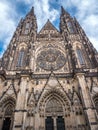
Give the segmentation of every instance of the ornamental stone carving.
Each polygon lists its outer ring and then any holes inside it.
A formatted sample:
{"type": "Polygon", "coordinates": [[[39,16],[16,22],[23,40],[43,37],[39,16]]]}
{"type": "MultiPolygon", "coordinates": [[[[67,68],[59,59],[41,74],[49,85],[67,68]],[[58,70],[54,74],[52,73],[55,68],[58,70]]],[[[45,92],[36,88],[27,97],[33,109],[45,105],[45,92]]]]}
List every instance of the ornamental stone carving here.
{"type": "Polygon", "coordinates": [[[38,54],[37,58],[37,62],[38,66],[45,70],[49,71],[52,70],[57,70],[61,68],[65,65],[66,61],[66,59],[63,53],[58,50],[53,48],[49,48],[49,49],[44,50],[39,53],[41,54],[38,54]]]}

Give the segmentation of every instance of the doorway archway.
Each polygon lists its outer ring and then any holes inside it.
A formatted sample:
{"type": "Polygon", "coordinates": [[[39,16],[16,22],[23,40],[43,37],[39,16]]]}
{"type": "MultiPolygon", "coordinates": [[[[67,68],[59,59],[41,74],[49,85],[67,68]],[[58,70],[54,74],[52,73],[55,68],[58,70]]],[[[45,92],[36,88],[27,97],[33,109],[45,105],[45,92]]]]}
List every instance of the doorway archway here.
{"type": "Polygon", "coordinates": [[[14,107],[10,104],[8,104],[5,109],[4,114],[3,123],[2,130],[11,130],[12,128],[13,121],[13,117],[14,107]]]}
{"type": "Polygon", "coordinates": [[[61,102],[60,104],[60,100],[59,102],[56,98],[54,98],[50,99],[46,104],[45,115],[46,116],[45,123],[45,130],[51,130],[49,129],[54,130],[65,130],[65,122],[63,116],[64,116],[63,112],[63,108],[61,102]]]}

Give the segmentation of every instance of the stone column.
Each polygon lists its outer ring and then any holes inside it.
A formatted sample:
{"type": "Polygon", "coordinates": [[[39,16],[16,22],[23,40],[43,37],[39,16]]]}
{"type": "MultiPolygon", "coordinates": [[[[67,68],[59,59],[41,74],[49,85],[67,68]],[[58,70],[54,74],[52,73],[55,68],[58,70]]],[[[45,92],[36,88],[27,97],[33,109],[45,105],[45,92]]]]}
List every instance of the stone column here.
{"type": "Polygon", "coordinates": [[[34,115],[33,115],[31,116],[30,117],[30,126],[32,129],[30,130],[34,130],[34,115]]]}
{"type": "Polygon", "coordinates": [[[36,112],[35,115],[35,127],[34,125],[35,129],[35,130],[39,130],[40,124],[40,117],[38,112],[36,112]]]}
{"type": "Polygon", "coordinates": [[[45,130],[45,118],[43,113],[41,116],[40,114],[40,126],[41,130],[45,130]]]}
{"type": "Polygon", "coordinates": [[[58,117],[54,116],[53,118],[54,124],[54,130],[57,130],[57,126],[56,119],[58,117]]]}
{"type": "Polygon", "coordinates": [[[27,87],[28,77],[27,75],[22,75],[21,78],[20,88],[19,92],[17,96],[16,109],[15,110],[14,123],[13,130],[24,130],[24,124],[23,124],[25,119],[23,119],[27,117],[25,117],[27,110],[26,112],[25,105],[27,104],[25,104],[27,96],[26,98],[27,87]]]}
{"type": "Polygon", "coordinates": [[[96,119],[95,112],[92,108],[92,102],[91,102],[88,88],[87,84],[85,80],[84,73],[79,73],[78,72],[77,77],[81,90],[81,94],[83,99],[85,112],[87,116],[90,127],[90,130],[97,130],[98,128],[97,122],[96,119]]]}

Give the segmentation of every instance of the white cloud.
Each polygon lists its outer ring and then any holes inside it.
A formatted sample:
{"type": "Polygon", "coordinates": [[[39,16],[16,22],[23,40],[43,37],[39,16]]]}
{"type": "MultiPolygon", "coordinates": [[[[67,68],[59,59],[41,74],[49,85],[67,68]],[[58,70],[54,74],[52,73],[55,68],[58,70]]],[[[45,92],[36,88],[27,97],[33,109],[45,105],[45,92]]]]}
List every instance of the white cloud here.
{"type": "Polygon", "coordinates": [[[39,0],[41,1],[37,0],[39,1],[34,0],[34,4],[33,4],[35,9],[35,13],[37,16],[38,25],[39,29],[39,31],[46,22],[48,18],[49,19],[50,19],[51,22],[55,21],[59,14],[59,12],[55,9],[52,8],[51,10],[49,3],[49,0],[39,0]]]}
{"type": "Polygon", "coordinates": [[[54,21],[55,21],[59,14],[59,12],[60,10],[53,9],[53,7],[50,11],[49,9],[50,9],[49,1],[51,1],[56,4],[62,5],[64,8],[68,10],[70,8],[71,8],[75,7],[77,10],[74,15],[78,20],[80,24],[83,28],[87,34],[90,40],[93,44],[95,48],[97,48],[98,51],[98,44],[97,46],[98,39],[98,35],[97,37],[98,31],[98,21],[97,23],[98,17],[98,4],[97,0],[65,0],[67,1],[61,0],[53,0],[55,1],[49,0],[23,0],[26,4],[33,5],[35,9],[35,13],[37,16],[38,25],[39,29],[43,26],[48,18],[53,22],[54,21]],[[92,40],[93,39],[95,40],[92,40]]]}
{"type": "Polygon", "coordinates": [[[90,40],[93,44],[96,49],[98,50],[98,35],[97,37],[98,31],[98,21],[97,23],[98,19],[98,1],[96,0],[70,0],[62,1],[64,0],[59,0],[59,3],[65,7],[65,9],[67,9],[75,7],[77,10],[74,15],[78,20],[81,26],[82,26],[90,40]]]}
{"type": "MultiPolygon", "coordinates": [[[[88,0],[84,1],[86,0],[79,1],[81,0],[77,0],[78,2],[76,3],[79,3],[74,6],[76,6],[78,10],[76,14],[77,18],[79,21],[81,25],[85,31],[88,36],[90,40],[93,44],[96,49],[98,50],[98,35],[97,37],[98,31],[98,21],[97,23],[98,17],[98,4],[96,2],[98,1],[94,0],[90,0],[90,1],[88,0]]],[[[72,0],[73,4],[75,4],[74,1],[75,0],[72,0]]]]}
{"type": "MultiPolygon", "coordinates": [[[[4,50],[3,51],[7,48],[5,47],[9,44],[9,40],[11,39],[12,34],[15,29],[16,25],[15,26],[15,22],[12,16],[12,8],[10,4],[11,3],[9,3],[5,1],[4,2],[0,2],[0,42],[1,40],[4,45],[1,45],[0,46],[4,46],[3,47],[4,50]]],[[[2,55],[3,52],[2,51],[0,54],[2,55]]],[[[15,13],[14,12],[14,8],[13,11],[14,15],[15,13]]]]}

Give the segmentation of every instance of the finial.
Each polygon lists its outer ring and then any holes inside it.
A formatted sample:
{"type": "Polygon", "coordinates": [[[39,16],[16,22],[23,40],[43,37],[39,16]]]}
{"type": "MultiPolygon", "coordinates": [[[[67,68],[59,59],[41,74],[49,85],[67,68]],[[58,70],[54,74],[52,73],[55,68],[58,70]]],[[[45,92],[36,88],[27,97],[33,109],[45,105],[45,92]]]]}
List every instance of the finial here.
{"type": "Polygon", "coordinates": [[[25,16],[27,17],[31,15],[33,16],[34,14],[34,7],[32,7],[28,14],[25,16]]]}
{"type": "Polygon", "coordinates": [[[64,15],[65,14],[70,16],[70,14],[66,11],[65,10],[62,5],[61,7],[61,15],[64,15]]]}
{"type": "Polygon", "coordinates": [[[32,14],[34,14],[34,7],[32,7],[29,13],[32,14]]]}

